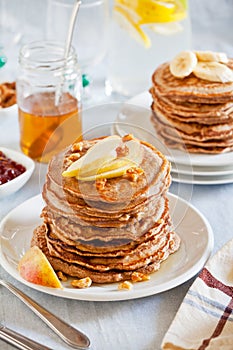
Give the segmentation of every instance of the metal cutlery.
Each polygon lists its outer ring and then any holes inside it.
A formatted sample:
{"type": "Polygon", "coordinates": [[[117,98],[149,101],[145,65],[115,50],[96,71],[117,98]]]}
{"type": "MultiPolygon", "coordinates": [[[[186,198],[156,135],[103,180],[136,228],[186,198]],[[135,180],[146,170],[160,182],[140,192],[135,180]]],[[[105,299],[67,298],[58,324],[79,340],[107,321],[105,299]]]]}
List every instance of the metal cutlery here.
{"type": "Polygon", "coordinates": [[[48,347],[34,341],[10,329],[2,325],[0,325],[0,339],[1,339],[12,345],[17,348],[23,350],[52,350],[52,349],[48,347]]]}
{"type": "Polygon", "coordinates": [[[90,341],[88,337],[84,334],[75,328],[65,322],[46,309],[41,306],[21,291],[8,282],[0,279],[0,285],[4,286],[24,303],[38,316],[65,342],[72,347],[78,349],[88,349],[90,346],[90,341]]]}

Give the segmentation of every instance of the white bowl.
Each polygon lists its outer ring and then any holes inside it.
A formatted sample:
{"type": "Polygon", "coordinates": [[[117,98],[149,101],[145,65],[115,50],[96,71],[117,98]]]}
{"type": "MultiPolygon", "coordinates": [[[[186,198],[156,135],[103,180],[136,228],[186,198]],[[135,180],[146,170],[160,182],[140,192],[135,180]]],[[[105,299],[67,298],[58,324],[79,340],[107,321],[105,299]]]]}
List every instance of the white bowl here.
{"type": "Polygon", "coordinates": [[[14,104],[14,105],[4,108],[0,108],[0,123],[2,118],[2,117],[11,116],[9,115],[16,114],[17,112],[17,104],[14,104]]]}
{"type": "Polygon", "coordinates": [[[26,171],[17,177],[8,182],[1,185],[0,186],[0,198],[2,198],[11,194],[17,191],[23,186],[24,186],[31,176],[34,170],[35,166],[35,164],[33,160],[26,156],[24,154],[17,151],[2,147],[0,147],[0,151],[1,151],[9,158],[21,164],[26,167],[26,171]]]}

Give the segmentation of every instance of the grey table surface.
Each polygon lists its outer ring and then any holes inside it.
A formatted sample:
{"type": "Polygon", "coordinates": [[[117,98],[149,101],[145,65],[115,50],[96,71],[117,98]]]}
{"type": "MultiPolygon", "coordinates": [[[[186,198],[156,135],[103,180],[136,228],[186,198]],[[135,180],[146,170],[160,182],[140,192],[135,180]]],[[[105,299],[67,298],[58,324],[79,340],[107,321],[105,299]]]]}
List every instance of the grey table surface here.
{"type": "MultiPolygon", "coordinates": [[[[195,276],[190,280],[177,287],[159,294],[134,300],[107,302],[81,301],[55,297],[32,289],[13,279],[4,269],[0,266],[0,277],[6,279],[53,312],[74,326],[79,328],[90,337],[92,344],[91,349],[102,350],[159,350],[161,342],[187,291],[194,280],[195,276]]],[[[183,197],[192,194],[190,201],[197,209],[199,209],[209,222],[214,232],[214,248],[212,253],[216,252],[224,244],[233,237],[233,222],[232,218],[233,198],[233,184],[213,185],[193,185],[172,183],[170,192],[176,193],[178,185],[183,197]]],[[[206,1],[190,0],[193,30],[193,48],[223,50],[233,57],[233,24],[230,20],[233,10],[233,1],[221,1],[221,8],[218,1],[206,1]]],[[[5,289],[0,286],[0,321],[7,326],[56,350],[69,349],[47,326],[24,305],[5,289]]],[[[27,199],[41,192],[41,178],[43,182],[46,171],[46,165],[36,164],[35,170],[27,185],[16,193],[0,200],[0,220],[11,210],[27,199]]],[[[19,149],[17,112],[0,120],[0,145],[15,149],[19,149]]],[[[99,119],[88,120],[84,118],[84,130],[99,124],[99,119]]],[[[108,123],[112,121],[112,115],[102,116],[101,123],[108,123]]],[[[13,347],[0,341],[0,349],[5,350],[13,349],[13,347]]],[[[100,96],[103,92],[97,86],[95,92],[100,96]]],[[[100,74],[100,87],[103,79],[100,74]]]]}

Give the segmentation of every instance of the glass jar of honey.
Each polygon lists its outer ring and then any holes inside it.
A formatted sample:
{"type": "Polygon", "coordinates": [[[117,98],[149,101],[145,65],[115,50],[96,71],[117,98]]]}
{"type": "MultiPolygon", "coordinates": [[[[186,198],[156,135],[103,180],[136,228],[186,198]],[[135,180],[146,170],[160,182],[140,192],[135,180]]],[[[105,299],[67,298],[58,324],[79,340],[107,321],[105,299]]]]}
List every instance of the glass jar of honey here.
{"type": "Polygon", "coordinates": [[[71,48],[67,59],[64,58],[64,44],[62,43],[44,41],[42,42],[34,42],[22,47],[19,54],[19,71],[16,85],[18,110],[20,133],[20,145],[23,152],[34,160],[41,162],[48,162],[54,154],[59,152],[76,140],[82,138],[81,103],[82,79],[74,48],[71,48]]]}

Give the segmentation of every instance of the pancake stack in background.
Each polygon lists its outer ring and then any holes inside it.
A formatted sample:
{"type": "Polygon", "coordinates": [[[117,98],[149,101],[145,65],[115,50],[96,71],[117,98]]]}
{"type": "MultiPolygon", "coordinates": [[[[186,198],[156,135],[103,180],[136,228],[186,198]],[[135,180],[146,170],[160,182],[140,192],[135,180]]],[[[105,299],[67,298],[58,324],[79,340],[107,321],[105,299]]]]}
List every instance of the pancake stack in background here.
{"type": "Polygon", "coordinates": [[[180,238],[173,230],[169,210],[167,194],[170,183],[170,164],[164,156],[152,146],[144,142],[137,140],[130,135],[122,137],[114,135],[100,139],[96,139],[75,143],[65,152],[54,157],[49,164],[47,176],[43,191],[43,195],[46,205],[42,212],[43,223],[35,229],[31,245],[37,245],[44,252],[54,269],[71,276],[81,278],[90,277],[93,282],[102,283],[137,279],[138,274],[147,275],[159,269],[161,262],[178,249],[180,244],[180,238]]]}
{"type": "Polygon", "coordinates": [[[158,135],[166,144],[170,148],[186,149],[188,152],[213,154],[227,152],[233,150],[233,60],[229,58],[223,53],[204,51],[195,52],[193,51],[184,51],[179,54],[169,63],[165,63],[158,67],[153,74],[152,79],[152,86],[150,90],[153,99],[152,108],[153,113],[151,119],[158,135]]]}

